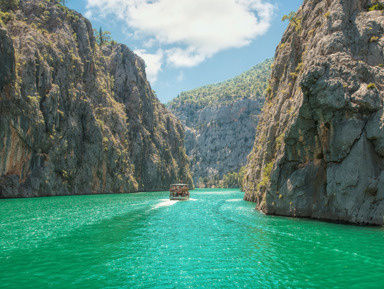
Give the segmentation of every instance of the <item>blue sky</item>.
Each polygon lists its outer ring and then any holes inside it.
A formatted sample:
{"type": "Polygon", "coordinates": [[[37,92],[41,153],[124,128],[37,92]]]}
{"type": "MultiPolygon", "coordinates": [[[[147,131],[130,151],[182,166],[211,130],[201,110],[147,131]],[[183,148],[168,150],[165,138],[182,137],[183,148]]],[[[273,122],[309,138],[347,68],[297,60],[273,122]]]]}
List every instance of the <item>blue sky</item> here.
{"type": "Polygon", "coordinates": [[[275,50],[288,23],[281,21],[282,16],[298,9],[303,0],[71,0],[67,6],[81,13],[91,20],[93,27],[98,30],[101,26],[104,31],[110,31],[113,39],[126,45],[142,57],[146,62],[147,77],[161,102],[166,103],[177,96],[180,92],[189,90],[204,85],[223,81],[239,74],[268,58],[273,57],[275,50]]]}

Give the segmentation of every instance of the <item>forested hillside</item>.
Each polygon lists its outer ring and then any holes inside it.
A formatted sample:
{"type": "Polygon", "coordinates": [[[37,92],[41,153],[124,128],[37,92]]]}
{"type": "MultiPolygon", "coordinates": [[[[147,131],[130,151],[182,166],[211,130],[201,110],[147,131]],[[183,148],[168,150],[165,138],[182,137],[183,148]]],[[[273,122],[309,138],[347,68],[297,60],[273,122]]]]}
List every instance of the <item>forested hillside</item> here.
{"type": "Polygon", "coordinates": [[[237,100],[245,98],[259,98],[264,96],[264,92],[267,87],[271,68],[273,61],[272,59],[268,59],[263,62],[254,66],[247,71],[231,79],[215,84],[206,85],[189,91],[183,92],[168,104],[171,109],[175,110],[179,107],[185,105],[194,104],[196,109],[200,109],[206,106],[210,106],[220,104],[228,104],[237,100]]]}

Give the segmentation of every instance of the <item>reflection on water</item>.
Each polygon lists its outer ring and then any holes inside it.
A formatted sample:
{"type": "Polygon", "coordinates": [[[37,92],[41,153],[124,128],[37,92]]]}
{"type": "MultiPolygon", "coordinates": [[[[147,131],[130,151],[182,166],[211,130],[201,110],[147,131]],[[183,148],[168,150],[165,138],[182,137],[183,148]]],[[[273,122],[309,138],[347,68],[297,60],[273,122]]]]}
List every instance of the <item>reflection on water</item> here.
{"type": "Polygon", "coordinates": [[[242,193],[237,190],[202,189],[192,191],[190,201],[169,201],[167,192],[161,192],[121,195],[76,196],[33,199],[3,200],[0,203],[0,288],[230,288],[383,288],[384,260],[382,253],[384,248],[384,230],[379,228],[369,228],[331,224],[307,220],[266,216],[254,210],[254,204],[242,200],[242,193]]]}

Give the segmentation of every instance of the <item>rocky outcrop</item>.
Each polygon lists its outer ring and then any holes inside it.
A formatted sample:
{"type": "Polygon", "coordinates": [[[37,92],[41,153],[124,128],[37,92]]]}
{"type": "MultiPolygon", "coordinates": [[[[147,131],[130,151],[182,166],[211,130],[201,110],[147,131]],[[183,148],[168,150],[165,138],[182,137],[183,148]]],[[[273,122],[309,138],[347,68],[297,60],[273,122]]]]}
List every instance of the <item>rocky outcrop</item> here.
{"type": "Polygon", "coordinates": [[[122,44],[97,45],[90,22],[79,14],[53,1],[32,1],[23,1],[13,10],[2,10],[0,26],[0,192],[0,198],[102,193],[117,193],[168,189],[169,184],[181,179],[193,185],[184,146],[184,132],[181,124],[155,97],[146,79],[144,61],[122,44]]]}
{"type": "Polygon", "coordinates": [[[275,60],[263,114],[260,120],[255,143],[248,163],[244,184],[246,200],[257,202],[257,208],[268,214],[314,218],[353,223],[383,225],[384,219],[384,132],[383,128],[384,68],[383,46],[384,18],[383,11],[367,10],[373,4],[366,0],[336,1],[306,0],[291,21],[276,51],[275,60]]]}
{"type": "Polygon", "coordinates": [[[267,60],[248,71],[230,80],[214,85],[207,86],[183,93],[169,104],[169,108],[181,121],[185,128],[185,143],[187,155],[189,156],[194,183],[200,186],[217,186],[225,174],[232,172],[238,172],[246,163],[246,157],[251,151],[255,136],[258,117],[264,102],[264,92],[270,72],[270,66],[273,60],[267,60]]]}
{"type": "MultiPolygon", "coordinates": [[[[199,183],[199,178],[216,178],[221,180],[226,173],[233,171],[237,171],[246,164],[246,157],[252,149],[252,146],[255,135],[257,123],[257,114],[261,113],[261,108],[263,104],[263,99],[241,99],[227,105],[220,105],[208,107],[201,110],[197,111],[197,120],[190,126],[185,126],[185,138],[186,152],[190,159],[193,178],[195,183],[199,183]]],[[[189,110],[184,110],[187,114],[189,110]]]]}

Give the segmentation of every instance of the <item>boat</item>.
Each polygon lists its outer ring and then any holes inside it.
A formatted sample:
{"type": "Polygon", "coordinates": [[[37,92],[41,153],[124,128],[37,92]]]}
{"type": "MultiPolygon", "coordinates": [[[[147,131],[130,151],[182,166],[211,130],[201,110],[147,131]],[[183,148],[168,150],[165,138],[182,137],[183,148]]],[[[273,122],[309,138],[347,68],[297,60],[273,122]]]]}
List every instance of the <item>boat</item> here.
{"type": "Polygon", "coordinates": [[[179,200],[181,201],[188,200],[190,196],[188,184],[179,183],[177,184],[171,184],[170,187],[170,194],[169,196],[170,200],[179,200]]]}

